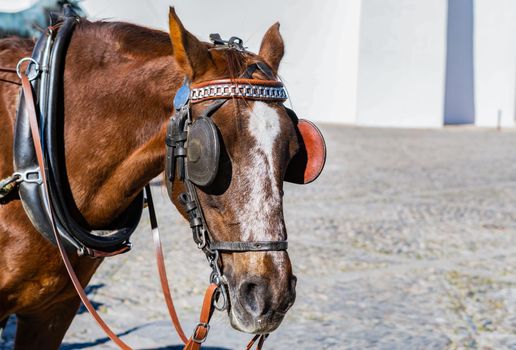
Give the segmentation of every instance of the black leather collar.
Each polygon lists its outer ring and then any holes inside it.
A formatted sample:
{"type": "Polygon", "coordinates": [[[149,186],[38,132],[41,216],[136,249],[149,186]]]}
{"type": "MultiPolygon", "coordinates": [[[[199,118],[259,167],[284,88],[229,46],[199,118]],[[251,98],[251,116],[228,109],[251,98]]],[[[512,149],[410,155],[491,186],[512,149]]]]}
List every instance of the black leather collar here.
{"type": "Polygon", "coordinates": [[[14,140],[14,156],[15,170],[23,174],[32,172],[36,175],[33,181],[23,181],[19,187],[19,194],[24,208],[34,227],[46,238],[55,245],[56,244],[49,218],[48,205],[52,205],[57,217],[57,224],[59,232],[66,242],[68,250],[78,250],[79,254],[85,254],[93,256],[102,255],[111,255],[129,250],[130,246],[129,238],[138,225],[143,207],[143,192],[139,194],[126,211],[105,230],[93,230],[86,222],[74,202],[67,176],[64,157],[64,139],[63,130],[64,120],[62,95],[64,64],[67,49],[75,27],[80,18],[67,6],[63,20],[53,24],[37,42],[33,51],[32,57],[40,66],[36,67],[32,64],[28,67],[29,71],[39,70],[39,74],[32,84],[37,96],[37,107],[43,132],[42,139],[46,157],[46,174],[49,181],[50,199],[46,198],[44,189],[37,175],[39,171],[30,130],[25,103],[25,99],[21,98],[17,115],[14,140]]]}

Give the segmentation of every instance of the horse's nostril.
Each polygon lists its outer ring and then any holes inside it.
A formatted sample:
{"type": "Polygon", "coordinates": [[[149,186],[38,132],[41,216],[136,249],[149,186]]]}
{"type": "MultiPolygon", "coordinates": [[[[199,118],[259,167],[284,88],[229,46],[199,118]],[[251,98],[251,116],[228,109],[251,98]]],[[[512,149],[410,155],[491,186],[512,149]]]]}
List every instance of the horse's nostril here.
{"type": "Polygon", "coordinates": [[[297,284],[297,277],[294,275],[292,275],[291,282],[291,288],[294,292],[297,284]]]}
{"type": "Polygon", "coordinates": [[[258,278],[254,278],[249,280],[242,283],[240,287],[240,293],[241,303],[245,310],[254,317],[258,317],[266,314],[269,310],[270,306],[271,296],[266,281],[258,278]]]}

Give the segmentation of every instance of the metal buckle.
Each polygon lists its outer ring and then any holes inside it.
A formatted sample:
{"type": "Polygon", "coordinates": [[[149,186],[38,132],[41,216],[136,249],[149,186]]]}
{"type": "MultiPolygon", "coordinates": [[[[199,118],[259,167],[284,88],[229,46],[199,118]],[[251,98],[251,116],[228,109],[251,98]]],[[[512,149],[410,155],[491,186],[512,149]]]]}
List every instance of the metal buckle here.
{"type": "Polygon", "coordinates": [[[34,170],[28,170],[24,172],[16,172],[12,175],[18,177],[18,178],[17,182],[21,182],[32,183],[42,184],[42,179],[41,174],[39,168],[38,168],[34,170]],[[32,175],[37,175],[35,176],[32,175]]]}
{"type": "Polygon", "coordinates": [[[210,329],[210,325],[207,323],[200,322],[195,326],[194,331],[192,336],[192,340],[197,343],[200,344],[206,341],[210,329]],[[203,338],[196,338],[196,334],[200,327],[201,327],[205,328],[206,332],[203,338]]]}

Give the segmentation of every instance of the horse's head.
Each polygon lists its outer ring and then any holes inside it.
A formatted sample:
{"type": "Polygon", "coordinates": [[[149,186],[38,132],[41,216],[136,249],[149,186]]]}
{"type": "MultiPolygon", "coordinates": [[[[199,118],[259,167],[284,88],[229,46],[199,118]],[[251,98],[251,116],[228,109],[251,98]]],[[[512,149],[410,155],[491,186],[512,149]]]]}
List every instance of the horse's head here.
{"type": "MultiPolygon", "coordinates": [[[[217,174],[209,186],[197,186],[196,191],[214,241],[248,242],[265,241],[283,241],[287,239],[282,203],[284,178],[290,161],[297,153],[300,146],[297,129],[293,118],[281,103],[235,99],[229,99],[210,117],[218,129],[218,137],[220,144],[220,157],[217,174]]],[[[233,328],[250,333],[267,333],[277,328],[295,299],[296,278],[293,274],[289,254],[285,250],[271,251],[224,252],[221,255],[223,279],[227,287],[230,300],[228,310],[233,328]]],[[[273,25],[264,36],[258,55],[239,50],[202,43],[184,29],[172,8],[170,14],[170,34],[175,62],[188,79],[194,84],[218,79],[237,78],[252,64],[258,63],[263,68],[253,72],[253,78],[264,79],[274,79],[284,52],[284,44],[279,32],[279,24],[273,25]]],[[[209,107],[212,101],[194,103],[191,108],[191,116],[194,121],[209,107]]],[[[176,196],[181,190],[181,184],[176,181],[173,188],[176,196]]]]}

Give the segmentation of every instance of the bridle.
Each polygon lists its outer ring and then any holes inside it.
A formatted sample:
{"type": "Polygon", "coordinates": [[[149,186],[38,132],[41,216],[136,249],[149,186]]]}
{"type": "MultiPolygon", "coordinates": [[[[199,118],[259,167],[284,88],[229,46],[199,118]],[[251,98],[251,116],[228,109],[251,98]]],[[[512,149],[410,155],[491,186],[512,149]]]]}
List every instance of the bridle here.
{"type": "MultiPolygon", "coordinates": [[[[190,173],[194,171],[189,168],[191,162],[187,160],[192,152],[201,153],[219,149],[217,132],[211,118],[228,100],[239,99],[269,102],[284,102],[287,96],[282,83],[274,80],[263,80],[248,78],[241,78],[236,80],[226,79],[210,81],[190,86],[187,79],[176,94],[174,101],[175,114],[170,118],[166,141],[167,146],[166,167],[166,186],[170,197],[173,201],[173,182],[177,178],[184,183],[186,191],[179,195],[179,201],[183,206],[187,214],[194,240],[198,248],[204,252],[212,269],[210,280],[221,288],[218,295],[222,297],[222,304],[216,303],[216,307],[220,310],[227,308],[228,299],[223,276],[220,270],[220,252],[234,253],[245,252],[272,251],[286,251],[289,243],[285,240],[279,241],[216,241],[211,233],[203,212],[196,190],[196,185],[207,186],[212,182],[217,172],[218,156],[212,156],[214,160],[203,165],[211,175],[190,173]],[[189,149],[186,145],[190,137],[190,128],[195,128],[195,123],[204,122],[200,138],[205,140],[196,144],[199,149],[189,149]],[[191,105],[209,100],[210,104],[195,118],[192,115],[191,105]],[[204,144],[204,148],[198,144],[204,144]]],[[[259,67],[254,63],[246,72],[259,67]]],[[[202,157],[197,153],[196,157],[202,157]]]]}

